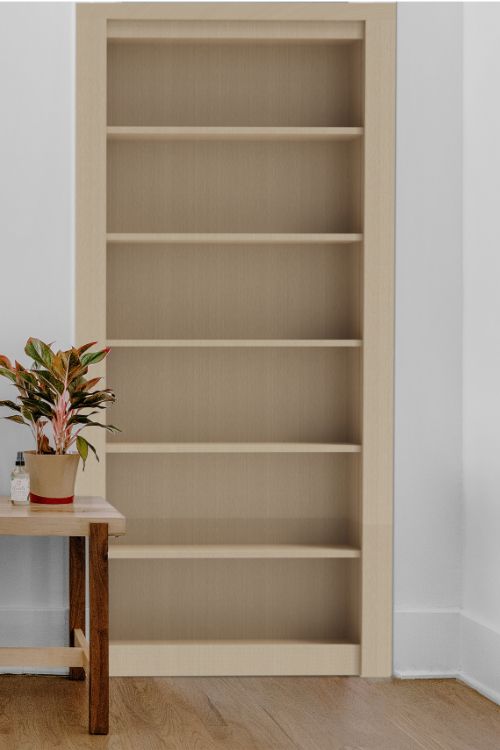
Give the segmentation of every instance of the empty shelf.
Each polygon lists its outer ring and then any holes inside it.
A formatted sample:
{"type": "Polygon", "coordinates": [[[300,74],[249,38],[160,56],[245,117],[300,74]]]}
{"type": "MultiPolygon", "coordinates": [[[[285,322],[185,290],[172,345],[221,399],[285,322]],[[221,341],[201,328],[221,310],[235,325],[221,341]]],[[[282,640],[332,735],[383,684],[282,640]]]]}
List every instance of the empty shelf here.
{"type": "Polygon", "coordinates": [[[362,343],[360,339],[254,339],[203,339],[199,340],[187,339],[172,339],[168,340],[152,339],[111,339],[106,342],[110,347],[133,348],[214,348],[230,348],[234,347],[247,348],[353,348],[361,347],[362,343]]]}
{"type": "Polygon", "coordinates": [[[107,242],[115,244],[146,244],[150,243],[163,244],[293,244],[340,244],[357,243],[362,241],[363,235],[359,233],[320,233],[316,234],[308,233],[107,233],[107,242]]]}
{"type": "Polygon", "coordinates": [[[181,544],[155,545],[141,545],[115,544],[109,547],[109,559],[288,559],[305,558],[310,559],[333,558],[360,558],[360,550],[350,546],[339,545],[333,546],[320,545],[256,544],[235,544],[185,545],[181,544]]]}
{"type": "Polygon", "coordinates": [[[147,127],[113,126],[107,128],[108,139],[119,140],[349,140],[361,137],[364,129],[360,127],[147,127]]]}
{"type": "Polygon", "coordinates": [[[227,443],[117,443],[107,443],[106,448],[107,453],[357,453],[361,452],[361,446],[357,444],[321,443],[239,443],[233,442],[227,443]]]}

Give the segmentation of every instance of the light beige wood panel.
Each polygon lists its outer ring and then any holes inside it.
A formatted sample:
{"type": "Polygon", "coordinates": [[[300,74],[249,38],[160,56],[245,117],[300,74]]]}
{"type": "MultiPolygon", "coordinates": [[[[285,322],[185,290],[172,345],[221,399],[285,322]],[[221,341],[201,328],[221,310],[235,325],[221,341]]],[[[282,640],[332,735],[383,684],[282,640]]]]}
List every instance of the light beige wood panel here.
{"type": "Polygon", "coordinates": [[[108,163],[107,224],[108,232],[256,232],[299,233],[360,232],[360,205],[359,184],[361,163],[360,143],[355,141],[335,142],[280,142],[218,141],[181,142],[110,141],[108,145],[108,163]]]}
{"type": "Polygon", "coordinates": [[[279,443],[268,443],[262,442],[252,443],[232,442],[227,443],[207,442],[202,443],[186,442],[182,443],[170,442],[156,442],[152,443],[140,442],[135,443],[125,442],[108,442],[106,446],[106,454],[334,454],[338,453],[349,454],[361,453],[361,445],[350,443],[293,443],[289,442],[279,443]]]}
{"type": "MultiPolygon", "coordinates": [[[[106,76],[106,15],[94,13],[92,8],[77,6],[76,70],[76,195],[75,320],[75,342],[79,345],[92,341],[104,343],[106,335],[106,76]]],[[[100,457],[99,463],[92,458],[87,463],[86,471],[79,470],[77,482],[77,493],[103,496],[105,491],[105,430],[90,428],[88,437],[97,450],[100,457]]],[[[104,361],[96,366],[95,374],[105,377],[106,367],[104,361]]]]}
{"type": "Polygon", "coordinates": [[[108,140],[273,140],[350,140],[360,137],[364,129],[360,127],[349,127],[317,128],[313,127],[305,128],[283,127],[204,127],[136,126],[111,126],[107,128],[108,140]]]}
{"type": "Polygon", "coordinates": [[[278,21],[285,25],[289,22],[302,21],[306,27],[307,23],[318,21],[333,21],[341,23],[359,21],[364,22],[369,19],[374,21],[389,20],[394,17],[395,3],[341,3],[331,2],[319,3],[299,2],[295,3],[271,2],[246,2],[242,3],[220,2],[207,3],[201,2],[187,3],[183,2],[141,3],[99,3],[89,4],[89,15],[95,19],[106,18],[110,23],[118,20],[135,22],[140,21],[189,21],[209,23],[216,21],[252,21],[271,22],[278,21]]]}
{"type": "Polygon", "coordinates": [[[289,21],[285,24],[271,21],[266,23],[242,21],[167,21],[109,20],[108,25],[108,39],[114,41],[118,40],[136,43],[143,40],[150,42],[168,40],[175,43],[191,41],[200,41],[212,43],[235,41],[260,42],[308,42],[318,40],[323,42],[327,40],[344,41],[358,40],[363,38],[363,23],[359,21],[333,22],[295,22],[289,21]]]}
{"type": "Polygon", "coordinates": [[[296,244],[336,244],[359,243],[363,238],[361,233],[325,233],[321,234],[315,233],[310,234],[284,233],[108,233],[107,238],[109,243],[122,244],[202,244],[296,244]]]}
{"type": "Polygon", "coordinates": [[[319,643],[281,640],[275,642],[229,641],[197,642],[167,641],[115,641],[110,643],[110,676],[193,676],[274,675],[359,675],[360,653],[359,645],[350,643],[319,643]]]}
{"type": "Polygon", "coordinates": [[[290,43],[285,41],[278,44],[227,41],[223,43],[112,43],[108,45],[108,125],[255,126],[359,126],[359,102],[361,98],[361,81],[355,75],[357,61],[362,57],[361,43],[290,43]]]}
{"type": "Polygon", "coordinates": [[[395,118],[395,7],[391,17],[378,23],[368,20],[366,28],[365,174],[364,217],[365,240],[364,263],[364,310],[363,333],[364,340],[363,435],[363,520],[362,535],[363,557],[362,630],[362,673],[366,676],[389,676],[392,671],[392,544],[393,444],[394,264],[394,154],[395,118]]]}
{"type": "Polygon", "coordinates": [[[135,348],[155,347],[160,348],[232,348],[236,347],[249,348],[359,348],[363,345],[361,339],[261,339],[257,340],[245,339],[172,339],[168,340],[162,339],[108,339],[108,347],[135,348]]]}
{"type": "Polygon", "coordinates": [[[108,525],[109,534],[121,535],[125,533],[126,523],[125,519],[121,513],[107,501],[99,497],[76,497],[74,503],[65,508],[64,512],[59,509],[55,510],[49,506],[36,506],[35,504],[26,506],[14,506],[8,497],[0,495],[0,535],[21,536],[89,536],[90,523],[103,523],[108,525]]]}
{"type": "Polygon", "coordinates": [[[358,398],[359,349],[214,349],[167,349],[133,349],[132,357],[125,349],[115,349],[108,359],[108,382],[121,394],[117,404],[110,408],[110,420],[123,431],[109,438],[109,442],[316,442],[321,443],[358,442],[359,426],[355,421],[353,405],[358,398]]]}
{"type": "Polygon", "coordinates": [[[349,590],[355,583],[360,560],[276,560],[113,560],[113,585],[110,595],[110,621],[114,640],[221,640],[257,640],[261,639],[326,640],[349,639],[349,590]],[[132,591],[134,607],[129,605],[132,591]]]}
{"type": "Polygon", "coordinates": [[[234,544],[212,545],[201,544],[188,545],[178,544],[166,545],[144,544],[146,545],[114,544],[109,548],[109,559],[122,560],[140,559],[144,560],[148,559],[202,559],[206,560],[217,559],[233,560],[238,559],[360,559],[360,550],[350,546],[298,545],[281,544],[277,545],[264,545],[234,544]]]}
{"type": "Polygon", "coordinates": [[[84,667],[88,672],[90,660],[90,645],[88,640],[81,629],[78,628],[74,630],[74,640],[77,645],[82,651],[82,657],[84,667]]]}
{"type": "Polygon", "coordinates": [[[110,339],[203,339],[319,339],[358,338],[360,334],[360,247],[356,245],[311,246],[307,245],[172,245],[108,244],[107,271],[107,334],[110,339]]]}
{"type": "Polygon", "coordinates": [[[133,455],[109,454],[107,468],[107,492],[109,499],[127,516],[127,534],[123,541],[127,544],[353,544],[358,544],[359,502],[358,471],[360,456],[356,454],[143,454],[133,455]]]}
{"type": "Polygon", "coordinates": [[[39,648],[31,647],[0,647],[0,667],[50,667],[54,668],[61,667],[80,667],[84,666],[84,654],[82,649],[78,647],[43,647],[39,648]]]}

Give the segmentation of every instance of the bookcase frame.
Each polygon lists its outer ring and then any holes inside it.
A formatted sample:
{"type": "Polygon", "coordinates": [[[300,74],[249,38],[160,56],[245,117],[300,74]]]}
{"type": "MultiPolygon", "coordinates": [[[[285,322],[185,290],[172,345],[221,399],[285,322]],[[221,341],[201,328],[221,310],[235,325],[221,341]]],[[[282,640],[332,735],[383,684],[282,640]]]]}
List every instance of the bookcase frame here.
{"type": "MultiPolygon", "coordinates": [[[[281,577],[307,557],[307,565],[321,565],[321,577],[324,565],[358,566],[347,584],[352,590],[353,637],[332,643],[303,640],[119,640],[110,644],[111,675],[354,674],[377,677],[392,674],[392,541],[393,337],[395,4],[291,3],[146,3],[142,4],[83,4],[77,6],[77,76],[76,341],[107,340],[107,252],[126,243],[143,243],[143,247],[202,244],[207,247],[308,246],[314,257],[315,248],[340,246],[362,248],[360,298],[361,331],[342,339],[304,338],[192,339],[114,338],[108,343],[136,351],[139,346],[173,353],[186,346],[197,351],[259,349],[261,358],[280,350],[302,352],[321,350],[359,352],[362,376],[357,407],[361,438],[357,443],[313,443],[284,440],[276,442],[121,442],[109,442],[98,432],[93,440],[102,459],[79,476],[80,493],[106,496],[106,458],[115,454],[210,455],[273,454],[358,454],[360,461],[360,508],[355,545],[259,544],[123,544],[111,548],[109,557],[152,566],[184,565],[183,560],[215,560],[217,566],[257,564],[272,577],[278,563],[281,577]],[[177,142],[190,143],[193,139],[201,144],[238,143],[282,144],[285,160],[289,142],[326,150],[332,144],[360,140],[362,157],[359,224],[350,231],[295,234],[280,226],[276,232],[223,231],[198,227],[193,232],[167,231],[158,213],[156,232],[109,230],[106,213],[116,205],[120,216],[120,195],[107,196],[107,144],[118,150],[130,142],[138,147],[137,165],[144,159],[141,143],[159,143],[168,160],[177,142]],[[363,85],[362,121],[317,127],[247,125],[225,126],[107,123],[107,47],[109,42],[202,43],[349,43],[355,41],[362,45],[363,85]]],[[[297,595],[306,594],[307,582],[304,570],[300,569],[297,595]]],[[[214,368],[223,368],[224,358],[216,356],[214,368]]],[[[151,571],[154,586],[162,574],[151,571]]],[[[237,585],[228,593],[238,596],[237,585]]]]}

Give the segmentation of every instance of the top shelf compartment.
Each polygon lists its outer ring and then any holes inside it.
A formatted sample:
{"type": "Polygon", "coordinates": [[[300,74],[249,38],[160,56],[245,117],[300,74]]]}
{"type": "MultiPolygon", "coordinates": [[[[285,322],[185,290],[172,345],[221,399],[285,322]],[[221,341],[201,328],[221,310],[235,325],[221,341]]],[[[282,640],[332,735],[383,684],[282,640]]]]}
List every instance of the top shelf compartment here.
{"type": "Polygon", "coordinates": [[[322,128],[362,126],[362,41],[305,41],[250,41],[212,40],[209,44],[203,41],[186,40],[181,44],[167,39],[130,42],[122,40],[112,40],[108,46],[108,125],[124,127],[267,127],[322,128]]]}

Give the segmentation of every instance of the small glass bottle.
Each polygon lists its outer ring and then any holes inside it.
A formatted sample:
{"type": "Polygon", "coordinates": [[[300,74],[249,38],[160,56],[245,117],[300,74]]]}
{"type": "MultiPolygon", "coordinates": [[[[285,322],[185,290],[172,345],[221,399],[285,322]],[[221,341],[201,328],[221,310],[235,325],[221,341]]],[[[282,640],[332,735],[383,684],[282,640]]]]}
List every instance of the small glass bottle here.
{"type": "Polygon", "coordinates": [[[28,473],[25,468],[25,462],[23,452],[18,452],[15,464],[15,467],[11,473],[11,500],[14,505],[18,505],[25,506],[30,504],[30,478],[28,473]]]}

